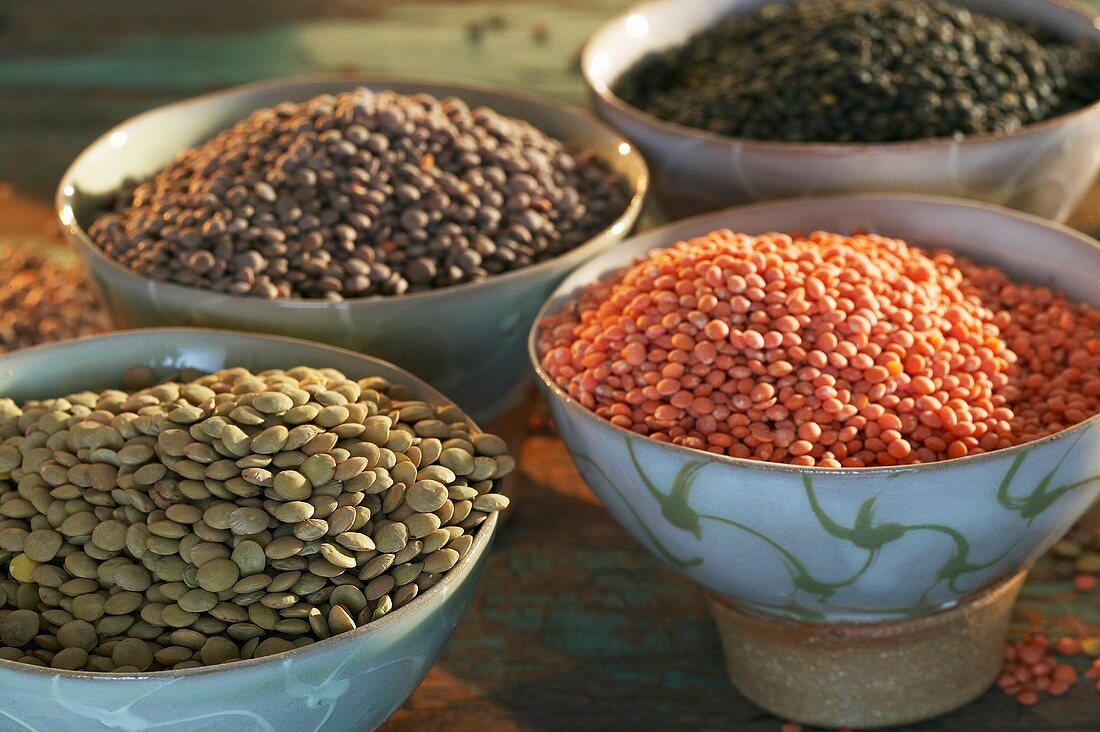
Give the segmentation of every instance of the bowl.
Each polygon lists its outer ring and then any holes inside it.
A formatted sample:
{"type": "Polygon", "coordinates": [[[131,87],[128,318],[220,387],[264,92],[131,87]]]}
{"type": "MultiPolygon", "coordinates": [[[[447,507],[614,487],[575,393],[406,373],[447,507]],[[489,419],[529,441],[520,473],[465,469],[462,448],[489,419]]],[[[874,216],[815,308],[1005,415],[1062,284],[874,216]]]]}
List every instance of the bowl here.
{"type": "MultiPolygon", "coordinates": [[[[923,465],[848,469],[809,468],[736,459],[658,442],[610,424],[567,396],[540,367],[533,328],[528,351],[555,422],[583,478],[619,522],[654,554],[694,581],[743,608],[762,615],[818,623],[882,622],[922,616],[952,607],[968,596],[1024,570],[1076,521],[1100,493],[1100,415],[1034,442],[998,451],[923,465]]],[[[806,199],[754,205],[697,217],[636,236],[578,269],[559,286],[538,317],[556,313],[587,284],[621,269],[649,250],[722,228],[747,233],[867,229],[926,247],[951,249],[974,260],[999,265],[1014,278],[1064,290],[1071,299],[1100,306],[1100,243],[1064,227],[990,205],[937,198],[870,195],[806,199]]]]}
{"type": "MultiPolygon", "coordinates": [[[[195,730],[361,730],[377,728],[412,693],[442,652],[468,604],[481,573],[498,519],[492,514],[475,534],[471,550],[433,587],[404,606],[367,625],[301,649],[219,666],[135,674],[104,674],[55,670],[0,659],[0,684],[5,690],[5,702],[0,712],[0,728],[82,732],[92,729],[143,729],[166,727],[195,730]]],[[[437,404],[449,401],[422,381],[383,361],[348,351],[293,339],[198,329],[150,329],[99,336],[26,349],[0,357],[0,394],[17,400],[55,396],[91,388],[119,387],[122,373],[135,366],[147,366],[162,374],[186,367],[209,371],[233,365],[257,369],[305,365],[336,368],[353,377],[378,376],[412,387],[423,400],[437,404]]]]}
{"type": "MultiPolygon", "coordinates": [[[[1065,220],[1095,181],[1100,167],[1100,100],[1086,108],[1009,133],[872,144],[791,143],[751,140],[719,135],[660,120],[615,96],[610,89],[616,79],[647,53],[683,43],[689,37],[727,16],[748,13],[771,0],[657,0],[632,7],[603,26],[590,38],[582,53],[582,71],[598,114],[637,145],[652,165],[655,197],[666,213],[676,218],[738,204],[802,196],[872,192],[901,192],[954,196],[987,201],[1060,221],[1065,220]]],[[[1092,14],[1065,0],[952,0],[957,4],[991,15],[1034,22],[1065,37],[1100,44],[1100,27],[1092,14]]]]}
{"type": "Polygon", "coordinates": [[[474,419],[487,420],[511,404],[527,379],[523,341],[539,305],[570,270],[620,241],[631,229],[640,211],[647,186],[646,164],[626,140],[587,114],[562,104],[496,88],[404,78],[357,74],[295,77],[228,89],[159,108],[137,116],[108,131],[83,152],[64,175],[57,194],[57,209],[66,238],[79,255],[119,327],[182,326],[218,327],[306,338],[378,356],[410,370],[456,400],[474,419]],[[303,101],[319,94],[347,91],[360,86],[403,93],[429,93],[438,97],[453,96],[532,123],[553,137],[600,153],[624,179],[631,195],[626,209],[606,230],[561,256],[479,282],[394,297],[367,297],[336,302],[306,299],[267,300],[224,294],[149,279],[108,258],[86,235],[87,227],[110,193],[128,179],[147,177],[168,164],[181,150],[202,143],[254,111],[284,101],[303,101]]]}
{"type": "MultiPolygon", "coordinates": [[[[778,716],[814,726],[868,728],[910,723],[936,716],[967,703],[987,690],[999,674],[1012,607],[1030,565],[1086,511],[1100,492],[1100,415],[1035,442],[999,451],[923,465],[845,469],[808,468],[735,459],[652,440],[611,424],[575,402],[542,371],[536,350],[537,327],[529,334],[529,354],[557,427],[582,477],[619,523],[659,559],[705,588],[734,686],[751,701],[778,716]]],[[[753,205],[696,217],[637,236],[579,268],[559,286],[538,317],[556,313],[588,284],[616,272],[650,250],[723,228],[748,233],[866,229],[932,248],[947,247],[977,261],[996,264],[1016,279],[1060,288],[1073,299],[1100,305],[1100,244],[1065,227],[987,204],[920,196],[866,195],[816,198],[753,205]]]]}

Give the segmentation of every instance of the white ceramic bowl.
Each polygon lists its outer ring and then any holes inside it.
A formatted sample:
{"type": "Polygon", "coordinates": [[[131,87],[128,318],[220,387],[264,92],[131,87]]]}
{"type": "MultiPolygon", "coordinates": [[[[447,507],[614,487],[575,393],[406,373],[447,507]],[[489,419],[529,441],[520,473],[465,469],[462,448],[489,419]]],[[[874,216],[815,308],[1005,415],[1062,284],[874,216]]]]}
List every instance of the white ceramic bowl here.
{"type": "Polygon", "coordinates": [[[486,421],[509,405],[527,378],[523,341],[537,309],[559,281],[576,266],[619,242],[630,231],[640,211],[647,186],[645,161],[622,137],[587,114],[563,104],[497,88],[377,75],[354,74],[297,77],[232,88],[156,109],[130,119],[104,134],[80,155],[65,174],[58,189],[57,206],[63,230],[103,294],[108,310],[118,327],[199,326],[272,333],[320,341],[383,358],[415,373],[449,396],[476,419],[486,421]],[[582,245],[558,257],[482,281],[395,297],[367,297],[335,302],[302,299],[268,300],[223,294],[148,279],[107,257],[88,237],[85,231],[106,197],[128,179],[146,177],[160,170],[185,148],[200,144],[257,109],[285,101],[302,101],[320,94],[347,91],[360,86],[409,94],[425,92],[440,97],[453,96],[529,122],[555,138],[600,153],[623,178],[630,192],[629,205],[609,227],[582,245]]]}
{"type": "MultiPolygon", "coordinates": [[[[771,0],[658,0],[637,5],[607,23],[592,36],[582,52],[582,71],[599,115],[639,146],[652,167],[655,195],[664,210],[675,218],[742,203],[802,196],[865,192],[903,192],[957,196],[991,202],[1060,221],[1067,217],[1095,181],[1100,167],[1100,100],[1087,108],[1007,134],[971,136],[959,142],[948,138],[876,144],[786,143],[737,139],[663,121],[617,98],[610,90],[615,80],[648,52],[678,45],[723,17],[748,13],[771,0]]],[[[1100,31],[1095,16],[1065,0],[951,0],[957,4],[992,15],[1033,21],[1067,38],[1087,40],[1100,46],[1100,31]]]]}
{"type": "MultiPolygon", "coordinates": [[[[195,732],[321,730],[337,732],[359,732],[376,728],[412,693],[441,653],[472,597],[498,520],[492,514],[475,533],[472,549],[434,586],[403,607],[361,628],[290,652],[213,667],[134,674],[100,674],[55,670],[0,659],[0,687],[5,691],[0,709],[0,729],[45,732],[88,732],[98,730],[180,729],[195,732]]],[[[348,351],[292,339],[199,329],[153,329],[99,336],[22,350],[0,357],[0,395],[20,400],[61,395],[85,389],[118,388],[123,372],[135,366],[148,366],[163,374],[187,367],[207,371],[241,365],[253,370],[301,365],[336,368],[355,378],[377,375],[412,387],[423,400],[440,405],[449,401],[422,381],[385,362],[348,351]]]]}
{"type": "MultiPolygon", "coordinates": [[[[610,424],[568,397],[540,368],[533,328],[528,350],[556,423],[581,474],[616,519],[657,556],[700,584],[756,612],[805,620],[869,622],[922,615],[951,606],[971,593],[1028,567],[1080,517],[1100,492],[1100,415],[1036,442],[995,452],[918,466],[851,469],[804,468],[730,458],[654,441],[610,424]]],[[[851,230],[861,227],[926,247],[945,247],[976,260],[996,264],[1017,278],[1064,290],[1072,299],[1100,306],[1100,243],[1067,228],[993,206],[947,199],[869,195],[758,204],[693,218],[637,236],[576,270],[556,291],[538,317],[557,312],[588,284],[623,268],[648,251],[721,228],[752,234],[774,231],[851,230]]]]}

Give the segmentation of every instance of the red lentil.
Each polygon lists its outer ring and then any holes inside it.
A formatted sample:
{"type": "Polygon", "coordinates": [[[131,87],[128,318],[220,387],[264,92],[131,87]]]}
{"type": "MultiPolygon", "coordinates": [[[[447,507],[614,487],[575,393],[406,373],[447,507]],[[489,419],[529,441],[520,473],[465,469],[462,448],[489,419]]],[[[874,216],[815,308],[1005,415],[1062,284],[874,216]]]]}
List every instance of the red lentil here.
{"type": "Polygon", "coordinates": [[[1038,696],[1035,692],[1029,691],[1019,693],[1016,697],[1017,701],[1022,705],[1029,706],[1035,705],[1038,701],[1038,696]]]}
{"type": "MultiPolygon", "coordinates": [[[[1060,663],[1049,653],[1051,646],[1049,639],[1040,633],[1031,633],[1020,642],[1008,644],[1004,652],[1005,663],[996,685],[1005,693],[1014,697],[1020,705],[1030,706],[1039,702],[1041,692],[1057,696],[1064,694],[1077,682],[1077,672],[1071,665],[1060,663]]],[[[1053,648],[1059,652],[1073,648],[1072,638],[1060,638],[1053,648]]]]}
{"type": "Polygon", "coordinates": [[[1057,652],[1062,655],[1066,655],[1070,656],[1079,654],[1081,650],[1080,642],[1075,638],[1071,636],[1064,636],[1058,640],[1055,647],[1057,652]]]}
{"type": "Polygon", "coordinates": [[[870,234],[744,235],[718,231],[653,252],[607,281],[592,284],[567,309],[541,322],[538,343],[544,369],[559,386],[585,407],[623,427],[658,440],[741,458],[836,468],[921,463],[986,452],[1027,442],[1066,428],[1100,411],[1100,309],[1073,303],[1046,287],[1014,283],[997,268],[979,266],[944,251],[928,252],[895,239],[870,234]]]}
{"type": "MultiPolygon", "coordinates": [[[[1030,706],[1038,702],[1043,693],[1058,696],[1065,694],[1078,682],[1081,675],[1073,666],[1059,661],[1051,652],[1064,656],[1089,655],[1090,649],[1100,653],[1100,638],[1078,638],[1071,636],[1063,636],[1053,643],[1041,632],[1031,632],[1020,641],[1006,645],[1004,656],[1005,662],[997,684],[1002,691],[1013,697],[1021,704],[1030,706]]],[[[1082,675],[1100,691],[1100,658],[1096,658],[1082,675]]]]}
{"type": "Polygon", "coordinates": [[[1075,577],[1073,581],[1073,586],[1075,590],[1081,593],[1088,593],[1096,589],[1098,585],[1098,578],[1093,575],[1087,575],[1083,574],[1075,577]]]}

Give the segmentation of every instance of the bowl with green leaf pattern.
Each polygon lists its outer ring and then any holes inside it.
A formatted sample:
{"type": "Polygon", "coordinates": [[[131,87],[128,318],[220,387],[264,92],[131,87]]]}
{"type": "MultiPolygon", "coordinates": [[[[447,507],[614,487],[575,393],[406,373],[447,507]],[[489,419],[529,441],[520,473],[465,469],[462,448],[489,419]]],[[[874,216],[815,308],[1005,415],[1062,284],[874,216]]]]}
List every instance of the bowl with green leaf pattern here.
{"type": "MultiPolygon", "coordinates": [[[[875,623],[925,616],[942,611],[1025,570],[1081,516],[1100,493],[1100,418],[1093,416],[1071,428],[1019,446],[961,458],[911,466],[831,469],[741,460],[656,441],[611,424],[571,399],[541,368],[536,326],[529,340],[529,354],[557,426],[583,478],[619,522],[657,557],[705,588],[751,612],[775,618],[814,623],[875,623]]],[[[747,233],[865,229],[927,248],[947,248],[978,262],[997,265],[1015,280],[1042,284],[1065,292],[1073,301],[1100,305],[1100,243],[1068,228],[990,205],[950,199],[907,196],[868,195],[758,204],[697,217],[636,236],[578,269],[558,287],[538,318],[558,312],[588,284],[618,271],[653,249],[721,229],[747,233]]]]}

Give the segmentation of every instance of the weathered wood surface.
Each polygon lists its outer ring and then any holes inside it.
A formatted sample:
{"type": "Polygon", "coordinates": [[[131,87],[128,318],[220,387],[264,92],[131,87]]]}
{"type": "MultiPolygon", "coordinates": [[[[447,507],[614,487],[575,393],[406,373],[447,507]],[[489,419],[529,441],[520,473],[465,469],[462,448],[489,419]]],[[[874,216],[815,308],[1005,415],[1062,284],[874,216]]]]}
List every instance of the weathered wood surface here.
{"type": "MultiPolygon", "coordinates": [[[[360,69],[497,82],[583,104],[585,95],[574,62],[582,40],[606,18],[629,4],[624,0],[481,0],[474,2],[351,0],[176,0],[168,4],[143,0],[49,0],[49,2],[0,0],[0,181],[0,237],[38,247],[54,241],[49,202],[58,177],[83,146],[116,122],[151,106],[216,88],[268,77],[322,70],[360,69]]],[[[511,437],[520,457],[515,512],[499,536],[477,596],[441,661],[385,729],[391,732],[430,729],[464,730],[777,729],[778,721],[740,698],[726,681],[717,637],[699,591],[660,565],[616,525],[580,480],[536,397],[508,417],[499,426],[511,437]]],[[[1065,697],[1025,709],[994,691],[962,710],[914,730],[1092,730],[1100,728],[1100,695],[1082,685],[1065,697]]],[[[1029,582],[1016,614],[1016,630],[1036,625],[1100,635],[1100,595],[1075,595],[1067,583],[1029,582]]],[[[1100,232],[1099,190],[1074,221],[1080,228],[1100,232]]]]}

